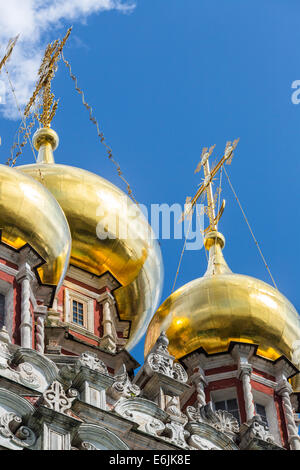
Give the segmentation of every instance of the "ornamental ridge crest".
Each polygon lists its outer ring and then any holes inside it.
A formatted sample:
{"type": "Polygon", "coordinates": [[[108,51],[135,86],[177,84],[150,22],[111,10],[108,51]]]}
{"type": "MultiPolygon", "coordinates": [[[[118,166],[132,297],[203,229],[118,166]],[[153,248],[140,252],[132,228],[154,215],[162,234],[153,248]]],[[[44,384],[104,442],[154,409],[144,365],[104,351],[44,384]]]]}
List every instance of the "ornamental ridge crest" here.
{"type": "Polygon", "coordinates": [[[108,375],[108,371],[106,366],[104,362],[98,358],[96,354],[88,351],[82,353],[79,358],[78,361],[78,365],[88,367],[89,369],[97,371],[104,374],[108,375]]]}

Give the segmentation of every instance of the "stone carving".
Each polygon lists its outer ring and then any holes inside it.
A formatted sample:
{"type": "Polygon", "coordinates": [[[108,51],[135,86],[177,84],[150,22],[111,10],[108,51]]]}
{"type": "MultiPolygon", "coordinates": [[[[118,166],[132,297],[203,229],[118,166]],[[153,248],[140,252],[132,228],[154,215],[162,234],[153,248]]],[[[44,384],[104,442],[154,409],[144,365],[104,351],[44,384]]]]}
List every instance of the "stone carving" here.
{"type": "Polygon", "coordinates": [[[257,437],[267,442],[274,442],[274,437],[270,434],[268,426],[263,423],[259,416],[256,416],[252,418],[250,425],[250,436],[253,437],[257,437]]]}
{"type": "Polygon", "coordinates": [[[19,374],[19,378],[22,383],[33,388],[37,388],[39,387],[41,383],[39,378],[35,373],[34,369],[30,363],[26,362],[19,364],[16,370],[19,374]]]}
{"type": "Polygon", "coordinates": [[[30,447],[36,443],[36,437],[33,431],[29,428],[21,425],[22,423],[22,418],[11,411],[3,414],[0,418],[0,435],[5,438],[9,439],[18,446],[23,447],[30,447]]]}
{"type": "Polygon", "coordinates": [[[91,450],[98,450],[94,445],[88,442],[82,442],[80,446],[80,450],[90,451],[91,450]]]}
{"type": "Polygon", "coordinates": [[[18,365],[16,369],[14,369],[8,364],[11,360],[11,355],[7,346],[5,343],[0,342],[0,375],[8,378],[14,381],[25,385],[35,389],[39,388],[41,386],[41,382],[40,378],[36,373],[32,365],[28,362],[23,362],[18,365]]]}
{"type": "Polygon", "coordinates": [[[188,421],[187,416],[181,412],[180,405],[179,396],[174,396],[170,397],[166,396],[166,411],[168,415],[168,421],[162,436],[167,438],[171,442],[179,446],[184,448],[188,448],[186,440],[190,435],[188,431],[184,429],[188,421]]]}
{"type": "Polygon", "coordinates": [[[156,353],[152,353],[148,356],[147,361],[153,372],[158,372],[162,374],[175,379],[183,383],[187,382],[188,377],[184,369],[181,365],[176,363],[174,365],[172,359],[156,353]]]}
{"type": "Polygon", "coordinates": [[[166,412],[172,416],[178,416],[185,417],[185,415],[181,412],[180,407],[179,397],[177,396],[170,397],[166,396],[166,402],[167,400],[166,408],[166,412]]]}
{"type": "Polygon", "coordinates": [[[196,448],[196,449],[203,450],[221,450],[221,448],[215,446],[215,444],[206,439],[194,434],[189,439],[189,445],[196,448]]]}
{"type": "Polygon", "coordinates": [[[215,418],[214,427],[218,430],[225,433],[229,432],[233,433],[237,433],[239,430],[239,424],[237,420],[232,414],[225,410],[217,410],[214,415],[215,418]]]}
{"type": "Polygon", "coordinates": [[[42,404],[47,407],[55,411],[62,413],[67,414],[66,411],[70,409],[74,400],[78,397],[78,393],[75,389],[70,389],[67,396],[62,386],[58,381],[54,381],[51,385],[49,389],[44,392],[42,396],[42,404]]]}
{"type": "Polygon", "coordinates": [[[137,398],[121,398],[116,404],[114,410],[116,413],[138,424],[140,430],[152,435],[161,435],[161,434],[165,428],[164,422],[166,422],[168,418],[167,414],[158,407],[155,403],[143,398],[135,397],[137,398]]]}
{"type": "Polygon", "coordinates": [[[120,375],[115,376],[115,381],[112,386],[108,389],[108,393],[115,399],[117,400],[122,397],[128,398],[138,396],[140,395],[140,388],[136,385],[131,382],[128,375],[124,364],[123,364],[120,375]]]}
{"type": "Polygon", "coordinates": [[[144,424],[145,432],[149,434],[156,435],[160,435],[165,428],[165,425],[159,420],[155,418],[152,418],[152,419],[144,424]]]}
{"type": "Polygon", "coordinates": [[[240,447],[242,449],[247,449],[249,445],[253,439],[259,439],[272,444],[274,443],[274,437],[270,434],[268,426],[264,424],[259,415],[255,415],[251,420],[241,426],[240,431],[240,440],[241,438],[240,447]]]}
{"type": "Polygon", "coordinates": [[[211,401],[207,405],[201,406],[197,409],[193,407],[187,407],[187,414],[189,421],[194,422],[205,423],[212,426],[217,430],[222,432],[232,437],[235,437],[239,430],[239,424],[236,418],[231,414],[225,410],[214,410],[211,401]]]}
{"type": "Polygon", "coordinates": [[[187,444],[186,440],[191,434],[186,430],[184,428],[188,421],[188,418],[182,413],[179,415],[170,415],[170,421],[166,424],[165,429],[162,436],[167,438],[167,440],[176,445],[183,448],[189,448],[188,444],[187,444]]]}
{"type": "Polygon", "coordinates": [[[87,351],[83,353],[79,357],[78,361],[78,365],[81,366],[81,365],[102,373],[108,375],[108,371],[106,366],[104,362],[98,358],[96,354],[87,351]]]}
{"type": "Polygon", "coordinates": [[[174,365],[174,357],[170,355],[167,348],[169,343],[168,339],[163,331],[155,343],[152,352],[148,356],[146,362],[146,369],[149,375],[154,372],[158,372],[164,375],[172,378],[182,383],[186,383],[188,379],[187,374],[184,369],[180,364],[176,363],[174,365]]]}

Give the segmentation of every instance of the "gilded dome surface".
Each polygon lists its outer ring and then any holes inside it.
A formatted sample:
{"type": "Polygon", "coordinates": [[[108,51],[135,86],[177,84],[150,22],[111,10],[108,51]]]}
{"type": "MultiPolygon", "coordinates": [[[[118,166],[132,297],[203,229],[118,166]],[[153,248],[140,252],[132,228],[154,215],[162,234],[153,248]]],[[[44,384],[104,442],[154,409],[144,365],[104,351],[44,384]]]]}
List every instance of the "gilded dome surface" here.
{"type": "Polygon", "coordinates": [[[43,260],[41,265],[37,270],[42,284],[53,286],[59,286],[65,275],[69,260],[71,245],[71,237],[69,227],[65,216],[60,206],[50,192],[42,185],[29,176],[23,174],[8,166],[0,165],[0,219],[1,241],[17,250],[28,244],[34,249],[43,260]]]}
{"type": "Polygon", "coordinates": [[[169,352],[179,359],[201,347],[209,354],[227,351],[230,341],[258,344],[258,354],[266,358],[274,360],[283,354],[291,360],[292,346],[296,340],[300,338],[300,325],[298,313],[293,306],[279,291],[262,281],[245,275],[233,274],[228,267],[222,255],[221,246],[217,244],[210,247],[210,257],[208,269],[204,277],[191,281],[173,293],[161,306],[155,314],[148,328],[145,345],[145,356],[150,351],[161,331],[165,331],[169,339],[169,352]]]}
{"type": "Polygon", "coordinates": [[[31,176],[42,183],[52,193],[65,213],[71,230],[72,244],[70,264],[99,276],[109,271],[121,285],[114,293],[120,318],[131,322],[130,338],[126,346],[129,350],[136,344],[144,333],[159,301],[163,275],[161,254],[158,242],[151,237],[151,228],[138,206],[122,191],[104,178],[83,169],[59,164],[51,163],[46,158],[47,163],[40,163],[18,167],[19,171],[31,176]]]}

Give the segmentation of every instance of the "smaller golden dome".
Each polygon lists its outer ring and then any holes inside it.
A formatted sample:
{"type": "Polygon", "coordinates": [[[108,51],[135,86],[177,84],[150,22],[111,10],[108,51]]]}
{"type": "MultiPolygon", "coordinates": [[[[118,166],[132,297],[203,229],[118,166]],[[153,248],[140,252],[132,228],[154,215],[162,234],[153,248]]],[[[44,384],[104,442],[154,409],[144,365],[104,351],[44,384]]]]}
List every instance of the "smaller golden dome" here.
{"type": "Polygon", "coordinates": [[[192,281],[182,287],[168,297],[155,314],[148,328],[145,344],[145,356],[150,351],[162,331],[166,331],[169,341],[169,352],[178,359],[202,347],[208,354],[226,352],[231,341],[236,342],[258,344],[258,354],[266,358],[274,360],[283,354],[290,360],[293,346],[296,340],[300,338],[300,328],[299,315],[293,306],[280,292],[264,282],[249,276],[235,274],[231,272],[222,254],[222,249],[225,243],[224,237],[217,232],[210,232],[205,241],[205,245],[209,252],[209,259],[207,271],[203,277],[192,281]]]}
{"type": "Polygon", "coordinates": [[[0,165],[0,219],[1,241],[17,250],[21,249],[27,244],[36,251],[43,261],[41,265],[37,270],[42,284],[59,287],[65,275],[69,260],[71,245],[71,236],[67,220],[60,206],[50,192],[42,185],[32,178],[8,166],[0,165]]]}

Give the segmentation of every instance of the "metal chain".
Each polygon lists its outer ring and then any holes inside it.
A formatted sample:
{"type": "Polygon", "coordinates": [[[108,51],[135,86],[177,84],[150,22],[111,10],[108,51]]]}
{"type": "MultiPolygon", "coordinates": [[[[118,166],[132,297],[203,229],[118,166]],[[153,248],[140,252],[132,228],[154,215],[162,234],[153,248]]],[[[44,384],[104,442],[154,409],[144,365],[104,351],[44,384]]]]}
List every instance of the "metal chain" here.
{"type": "Polygon", "coordinates": [[[89,113],[89,118],[92,123],[96,126],[98,136],[101,142],[104,146],[108,157],[116,167],[118,175],[126,185],[128,196],[138,205],[139,205],[136,199],[134,198],[132,190],[129,183],[124,177],[119,164],[115,160],[111,148],[106,142],[103,132],[100,131],[98,122],[97,121],[93,114],[92,107],[85,101],[85,97],[83,92],[78,86],[78,82],[76,76],[72,72],[70,63],[66,60],[62,51],[61,53],[62,59],[69,71],[70,76],[73,81],[75,85],[75,90],[81,95],[83,104],[89,113]]]}
{"type": "Polygon", "coordinates": [[[187,233],[185,236],[185,239],[179,262],[175,277],[171,293],[171,295],[174,291],[176,283],[180,268],[182,260],[186,245],[187,239],[191,226],[193,215],[194,210],[195,206],[192,208],[192,212],[190,215],[190,221],[187,233]]]}
{"type": "MultiPolygon", "coordinates": [[[[20,156],[22,152],[22,148],[26,145],[28,139],[31,133],[31,130],[34,124],[35,119],[30,123],[28,128],[26,124],[26,119],[22,112],[16,96],[15,89],[13,84],[9,73],[5,65],[4,68],[7,75],[8,80],[18,111],[21,117],[22,122],[19,128],[18,133],[18,143],[14,143],[11,149],[11,157],[7,158],[6,165],[10,165],[10,162],[12,162],[12,166],[14,166],[16,162],[16,159],[20,156]],[[19,144],[19,137],[25,130],[25,136],[24,134],[23,143],[19,144]],[[19,145],[19,150],[14,159],[12,152],[19,145]]],[[[36,155],[30,138],[29,140],[33,155],[36,162],[36,155]]]]}
{"type": "Polygon", "coordinates": [[[238,204],[251,234],[254,241],[256,245],[260,255],[273,283],[275,288],[278,290],[278,288],[272,275],[269,267],[267,263],[260,247],[257,240],[256,239],[252,229],[244,211],[239,200],[231,182],[224,166],[224,171],[231,189],[238,204]]]}

